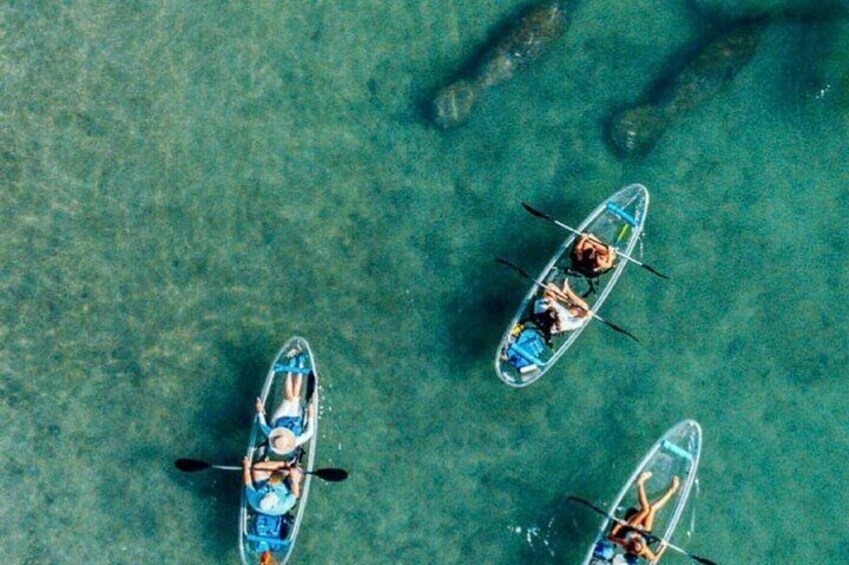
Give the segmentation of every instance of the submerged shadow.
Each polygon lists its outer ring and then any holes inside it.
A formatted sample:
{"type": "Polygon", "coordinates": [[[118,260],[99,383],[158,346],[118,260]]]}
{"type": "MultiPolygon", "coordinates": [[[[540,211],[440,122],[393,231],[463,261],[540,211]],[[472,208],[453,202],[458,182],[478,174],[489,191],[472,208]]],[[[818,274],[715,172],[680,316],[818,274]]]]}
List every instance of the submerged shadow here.
{"type": "MultiPolygon", "coordinates": [[[[496,258],[504,258],[536,277],[562,242],[571,235],[561,228],[532,217],[517,203],[515,207],[515,220],[502,229],[499,248],[480,249],[481,260],[468,270],[475,274],[465,282],[450,301],[450,331],[453,343],[451,364],[460,372],[469,372],[483,360],[493,363],[500,339],[532,283],[508,268],[496,262],[496,258]]],[[[565,200],[530,195],[527,199],[532,206],[557,218],[566,218],[577,225],[592,208],[573,213],[567,210],[578,210],[571,199],[565,200]]]]}
{"type": "MultiPolygon", "coordinates": [[[[248,440],[253,414],[254,400],[258,394],[275,345],[268,336],[239,336],[236,340],[226,339],[218,343],[217,347],[225,362],[222,370],[235,376],[225,380],[225,386],[217,391],[215,402],[207,402],[207,408],[202,414],[203,424],[195,430],[204,434],[196,443],[212,445],[203,451],[203,457],[211,463],[238,466],[248,440]]],[[[234,544],[238,534],[238,516],[241,498],[240,477],[239,471],[207,470],[194,473],[181,472],[172,466],[172,472],[179,485],[198,496],[210,500],[209,504],[199,509],[195,522],[199,527],[194,530],[219,553],[227,552],[234,544]]]]}

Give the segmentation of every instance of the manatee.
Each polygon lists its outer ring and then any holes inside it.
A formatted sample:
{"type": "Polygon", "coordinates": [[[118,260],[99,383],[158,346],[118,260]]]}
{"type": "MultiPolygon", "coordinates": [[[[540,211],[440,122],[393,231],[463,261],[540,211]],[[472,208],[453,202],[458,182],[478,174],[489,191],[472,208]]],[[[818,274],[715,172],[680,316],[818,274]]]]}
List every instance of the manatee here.
{"type": "Polygon", "coordinates": [[[433,102],[434,110],[433,120],[437,126],[446,129],[464,123],[469,117],[480,92],[480,88],[476,83],[461,79],[439,91],[433,102]]]}
{"type": "Polygon", "coordinates": [[[615,115],[610,121],[609,138],[614,149],[620,156],[641,156],[647,154],[674,120],[715,95],[733,79],[747,64],[753,56],[766,24],[766,17],[739,22],[731,28],[705,41],[700,49],[682,65],[656,84],[644,101],[615,115]]]}
{"type": "Polygon", "coordinates": [[[516,24],[509,29],[503,39],[499,40],[478,59],[482,62],[474,66],[469,75],[456,81],[438,92],[433,102],[433,120],[436,125],[445,129],[459,125],[468,119],[474,106],[486,89],[511,79],[517,70],[524,69],[546,52],[551,44],[565,33],[568,22],[565,5],[568,3],[561,1],[548,1],[525,10],[517,19],[516,24]]]}

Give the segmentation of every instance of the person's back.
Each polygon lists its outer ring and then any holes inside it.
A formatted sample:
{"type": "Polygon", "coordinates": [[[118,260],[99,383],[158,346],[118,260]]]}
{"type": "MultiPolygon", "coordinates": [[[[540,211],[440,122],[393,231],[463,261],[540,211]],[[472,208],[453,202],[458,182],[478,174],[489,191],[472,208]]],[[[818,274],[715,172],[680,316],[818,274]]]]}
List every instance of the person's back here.
{"type": "Polygon", "coordinates": [[[590,279],[594,279],[606,273],[613,268],[616,257],[615,250],[604,244],[591,234],[582,234],[577,240],[574,245],[570,256],[572,269],[579,274],[590,279]]]}
{"type": "Polygon", "coordinates": [[[281,463],[271,461],[255,462],[252,470],[248,458],[243,458],[243,483],[247,501],[252,508],[260,513],[271,516],[278,516],[285,515],[296,505],[300,492],[300,486],[301,472],[295,467],[288,467],[281,463]],[[289,485],[286,484],[287,472],[289,485]]]}

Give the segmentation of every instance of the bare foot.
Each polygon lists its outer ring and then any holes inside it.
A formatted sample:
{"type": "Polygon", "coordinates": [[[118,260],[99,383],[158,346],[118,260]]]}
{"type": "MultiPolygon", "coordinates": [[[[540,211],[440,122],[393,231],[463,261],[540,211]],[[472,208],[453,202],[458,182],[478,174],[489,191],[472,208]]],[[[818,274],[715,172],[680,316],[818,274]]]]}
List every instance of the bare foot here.
{"type": "Polygon", "coordinates": [[[650,478],[651,478],[652,474],[650,471],[644,471],[640,476],[637,481],[638,485],[639,483],[643,483],[646,481],[650,478]]]}
{"type": "Polygon", "coordinates": [[[677,490],[680,485],[680,479],[678,476],[674,476],[671,482],[671,486],[673,490],[677,490]]]}

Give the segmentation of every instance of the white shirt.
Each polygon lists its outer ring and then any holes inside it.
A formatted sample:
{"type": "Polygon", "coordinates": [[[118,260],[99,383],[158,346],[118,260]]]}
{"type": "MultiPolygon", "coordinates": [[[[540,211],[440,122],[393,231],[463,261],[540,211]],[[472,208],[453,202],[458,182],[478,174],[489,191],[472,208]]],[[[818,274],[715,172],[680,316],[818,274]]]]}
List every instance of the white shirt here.
{"type": "Polygon", "coordinates": [[[575,330],[581,327],[585,323],[586,319],[573,314],[564,306],[560,302],[551,300],[547,298],[541,298],[536,301],[534,308],[535,314],[540,314],[552,309],[557,313],[557,323],[552,327],[551,334],[557,334],[575,330]]]}

